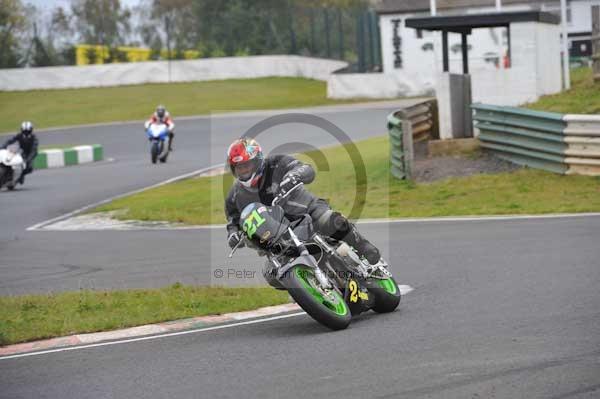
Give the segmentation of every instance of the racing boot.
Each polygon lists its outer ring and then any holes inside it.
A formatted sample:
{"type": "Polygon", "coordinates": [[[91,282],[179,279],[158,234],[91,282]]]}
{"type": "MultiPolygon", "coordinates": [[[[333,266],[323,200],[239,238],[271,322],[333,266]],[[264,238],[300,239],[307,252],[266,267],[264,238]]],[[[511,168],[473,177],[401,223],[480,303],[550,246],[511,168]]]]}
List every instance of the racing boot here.
{"type": "Polygon", "coordinates": [[[17,181],[17,183],[21,184],[22,185],[24,184],[25,174],[26,173],[22,173],[20,177],[17,181]]]}
{"type": "Polygon", "coordinates": [[[355,226],[351,224],[351,228],[349,233],[343,240],[353,247],[357,252],[359,256],[363,257],[372,265],[377,264],[381,258],[380,252],[376,247],[360,234],[355,226]]]}
{"type": "Polygon", "coordinates": [[[329,220],[329,230],[325,232],[333,238],[344,241],[355,249],[360,257],[364,257],[372,266],[378,263],[381,257],[378,249],[371,243],[361,235],[355,225],[338,212],[333,212],[326,215],[329,220]]]}
{"type": "Polygon", "coordinates": [[[168,145],[168,150],[169,152],[173,151],[172,143],[174,138],[174,133],[170,132],[169,134],[168,145]]]}

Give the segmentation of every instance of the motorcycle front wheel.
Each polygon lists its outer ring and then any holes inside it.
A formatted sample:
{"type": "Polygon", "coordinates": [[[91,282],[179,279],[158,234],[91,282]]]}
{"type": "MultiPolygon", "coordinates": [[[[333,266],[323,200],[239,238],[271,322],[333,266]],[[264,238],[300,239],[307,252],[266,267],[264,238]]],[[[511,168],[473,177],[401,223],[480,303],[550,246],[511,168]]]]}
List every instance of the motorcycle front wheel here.
{"type": "Polygon", "coordinates": [[[151,148],[151,160],[154,165],[157,161],[158,155],[160,151],[159,147],[159,143],[156,141],[154,141],[151,148]]]}
{"type": "Polygon", "coordinates": [[[396,281],[391,277],[384,279],[377,279],[373,278],[369,280],[367,286],[369,291],[374,297],[374,305],[371,309],[378,313],[388,313],[394,311],[399,305],[401,298],[401,294],[396,281]]]}
{"type": "Polygon", "coordinates": [[[3,165],[0,165],[0,188],[2,188],[12,177],[9,169],[3,165]]]}
{"type": "Polygon", "coordinates": [[[314,319],[325,326],[333,330],[339,330],[347,328],[351,321],[351,312],[342,295],[336,289],[325,289],[321,287],[315,275],[313,268],[303,265],[297,265],[286,272],[281,282],[298,305],[314,319]]]}

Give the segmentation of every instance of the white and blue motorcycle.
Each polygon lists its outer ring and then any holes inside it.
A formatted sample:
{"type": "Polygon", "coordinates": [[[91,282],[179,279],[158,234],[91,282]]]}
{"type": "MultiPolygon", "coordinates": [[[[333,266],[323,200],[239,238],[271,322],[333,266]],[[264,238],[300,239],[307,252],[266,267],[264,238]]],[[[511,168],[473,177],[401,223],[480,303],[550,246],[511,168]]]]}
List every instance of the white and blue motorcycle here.
{"type": "Polygon", "coordinates": [[[169,129],[167,125],[163,123],[154,123],[147,125],[146,134],[151,144],[150,151],[152,164],[154,164],[158,161],[166,163],[169,152],[168,145],[169,129]]]}

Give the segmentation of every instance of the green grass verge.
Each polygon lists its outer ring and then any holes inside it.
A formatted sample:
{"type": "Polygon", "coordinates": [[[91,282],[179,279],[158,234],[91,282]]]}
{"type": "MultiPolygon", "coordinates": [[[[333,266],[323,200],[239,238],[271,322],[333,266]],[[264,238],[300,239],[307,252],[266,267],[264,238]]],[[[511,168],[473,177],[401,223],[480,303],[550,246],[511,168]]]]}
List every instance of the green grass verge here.
{"type": "MultiPolygon", "coordinates": [[[[367,189],[361,218],[454,216],[459,215],[538,214],[561,212],[583,212],[600,211],[600,178],[581,176],[565,176],[537,170],[525,169],[510,173],[452,178],[428,184],[417,184],[391,179],[389,172],[389,139],[385,136],[367,140],[357,143],[366,168],[367,181],[360,184],[367,189]]],[[[119,219],[160,220],[190,224],[215,224],[224,222],[223,205],[223,185],[228,188],[231,183],[231,177],[227,175],[192,179],[164,186],[114,201],[92,211],[121,211],[119,219]]],[[[343,147],[333,147],[322,151],[329,164],[329,171],[319,171],[315,182],[309,186],[310,190],[321,197],[328,199],[334,208],[348,214],[354,203],[357,182],[352,163],[343,147]]],[[[300,155],[305,160],[313,163],[314,153],[300,155]]]]}
{"type": "Polygon", "coordinates": [[[139,120],[147,118],[159,103],[165,104],[176,120],[178,116],[207,114],[214,112],[266,109],[279,109],[330,104],[344,102],[326,99],[326,82],[299,78],[261,78],[259,79],[212,81],[185,83],[133,85],[116,87],[16,92],[0,92],[0,132],[8,132],[15,131],[23,120],[32,120],[38,128],[130,120],[139,120]]]}
{"type": "Polygon", "coordinates": [[[0,297],[0,345],[10,344],[79,333],[104,331],[171,320],[255,309],[260,307],[288,303],[288,293],[270,288],[220,288],[184,286],[178,283],[168,287],[157,289],[114,291],[86,291],[41,295],[34,295],[7,297],[0,297]]]}
{"type": "Polygon", "coordinates": [[[571,88],[570,90],[553,95],[542,96],[537,102],[523,105],[527,108],[544,111],[549,111],[568,114],[600,114],[600,82],[594,82],[593,77],[592,68],[576,68],[571,70],[571,88]]]}

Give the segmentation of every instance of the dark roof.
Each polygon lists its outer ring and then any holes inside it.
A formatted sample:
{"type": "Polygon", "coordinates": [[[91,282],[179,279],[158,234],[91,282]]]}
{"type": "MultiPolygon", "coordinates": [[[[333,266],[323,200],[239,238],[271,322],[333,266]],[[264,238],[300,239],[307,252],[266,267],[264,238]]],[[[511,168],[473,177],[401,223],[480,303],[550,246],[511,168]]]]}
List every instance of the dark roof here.
{"type": "MultiPolygon", "coordinates": [[[[374,5],[375,10],[380,14],[408,13],[415,12],[428,12],[430,9],[430,0],[377,0],[374,5]]],[[[495,7],[495,0],[436,0],[436,6],[438,10],[446,10],[477,7],[495,7]]],[[[542,0],[502,0],[502,5],[519,4],[525,4],[540,5],[545,2],[542,0]]]]}
{"type": "Polygon", "coordinates": [[[559,24],[560,20],[558,16],[547,12],[533,11],[525,11],[523,12],[501,12],[478,14],[447,16],[441,16],[417,18],[408,18],[405,22],[407,27],[425,30],[444,30],[452,32],[463,32],[470,33],[471,29],[500,26],[504,26],[514,22],[537,22],[553,24],[559,24]]]}

